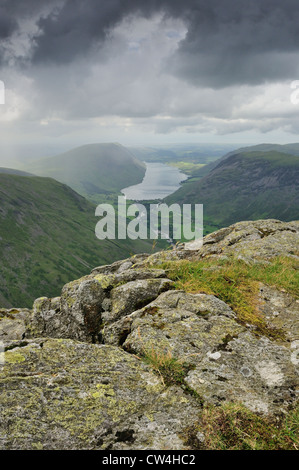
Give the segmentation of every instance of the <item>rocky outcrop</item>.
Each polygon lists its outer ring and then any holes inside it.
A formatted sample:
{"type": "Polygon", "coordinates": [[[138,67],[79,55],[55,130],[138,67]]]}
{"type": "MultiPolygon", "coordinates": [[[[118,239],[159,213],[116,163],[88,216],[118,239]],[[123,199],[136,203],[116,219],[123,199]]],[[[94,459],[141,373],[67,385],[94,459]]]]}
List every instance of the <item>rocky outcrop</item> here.
{"type": "Polygon", "coordinates": [[[283,222],[276,220],[269,219],[264,220],[239,222],[226,228],[224,228],[205,237],[203,247],[198,251],[197,256],[203,257],[215,255],[232,255],[249,262],[256,260],[262,259],[266,260],[275,256],[283,255],[286,256],[299,256],[299,221],[291,222],[283,222]]]}
{"type": "Polygon", "coordinates": [[[129,314],[156,298],[163,291],[171,289],[173,282],[166,278],[165,271],[158,269],[132,269],[129,261],[124,261],[115,273],[112,265],[110,273],[108,267],[104,268],[108,274],[101,273],[99,268],[94,270],[91,274],[65,285],[62,290],[60,297],[52,299],[41,297],[34,302],[31,323],[28,329],[27,336],[31,337],[38,336],[44,336],[60,338],[67,338],[94,343],[102,343],[102,332],[104,325],[114,322],[124,315],[129,314]],[[125,271],[123,266],[128,267],[125,271]]]}
{"type": "Polygon", "coordinates": [[[231,401],[241,403],[251,411],[267,416],[279,416],[295,406],[297,402],[299,351],[298,299],[291,293],[260,283],[258,303],[261,315],[273,326],[285,332],[283,339],[277,340],[256,333],[252,325],[242,324],[232,308],[215,296],[202,293],[192,294],[175,289],[175,284],[159,266],[165,260],[220,258],[233,256],[249,263],[268,263],[271,258],[280,254],[299,260],[299,222],[266,221],[242,222],[207,236],[198,251],[184,245],[152,255],[143,254],[105,266],[96,267],[90,274],[63,286],[60,297],[50,299],[43,296],[35,301],[32,310],[20,309],[0,310],[0,378],[1,396],[0,449],[188,449],[201,446],[204,439],[201,429],[201,411],[204,404],[218,405],[231,401]],[[147,359],[151,356],[169,359],[169,369],[175,364],[181,365],[180,376],[170,382],[147,359]]]}
{"type": "Polygon", "coordinates": [[[145,266],[157,265],[157,262],[164,261],[187,259],[195,260],[208,257],[223,257],[232,256],[250,263],[270,259],[277,256],[293,256],[297,258],[299,264],[299,221],[287,222],[283,222],[272,219],[249,221],[239,222],[228,227],[223,228],[204,237],[203,242],[198,244],[201,246],[194,248],[194,241],[178,245],[175,250],[169,250],[152,254],[144,259],[140,263],[145,266]]]}

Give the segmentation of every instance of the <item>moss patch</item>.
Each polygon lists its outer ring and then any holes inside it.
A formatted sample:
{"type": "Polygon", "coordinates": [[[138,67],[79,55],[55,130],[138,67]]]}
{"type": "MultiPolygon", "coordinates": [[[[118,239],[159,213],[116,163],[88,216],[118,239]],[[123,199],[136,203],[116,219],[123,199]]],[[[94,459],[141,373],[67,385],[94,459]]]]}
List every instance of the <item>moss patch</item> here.
{"type": "Polygon", "coordinates": [[[25,357],[20,353],[17,351],[13,351],[9,350],[11,351],[6,351],[4,356],[5,360],[5,362],[12,364],[16,363],[20,363],[25,361],[25,357]]]}

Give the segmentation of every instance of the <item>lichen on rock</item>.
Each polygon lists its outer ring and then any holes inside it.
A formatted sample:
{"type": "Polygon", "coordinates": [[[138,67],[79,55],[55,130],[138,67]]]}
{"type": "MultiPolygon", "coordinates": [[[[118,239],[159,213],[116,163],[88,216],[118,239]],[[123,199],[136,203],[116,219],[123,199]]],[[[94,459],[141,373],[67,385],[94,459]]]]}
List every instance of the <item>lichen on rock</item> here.
{"type": "Polygon", "coordinates": [[[133,356],[113,346],[93,345],[69,340],[45,339],[7,353],[7,360],[0,374],[1,398],[0,449],[7,449],[79,449],[158,449],[170,440],[175,449],[186,448],[180,436],[187,419],[195,422],[197,411],[195,400],[183,393],[179,387],[168,390],[150,368],[133,356]]]}

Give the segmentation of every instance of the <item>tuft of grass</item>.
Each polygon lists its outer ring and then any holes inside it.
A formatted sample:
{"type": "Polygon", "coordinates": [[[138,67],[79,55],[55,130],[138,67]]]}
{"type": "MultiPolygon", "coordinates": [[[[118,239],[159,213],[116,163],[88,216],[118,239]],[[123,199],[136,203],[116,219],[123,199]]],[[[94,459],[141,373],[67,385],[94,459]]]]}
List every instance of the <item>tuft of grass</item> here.
{"type": "Polygon", "coordinates": [[[299,410],[298,408],[291,411],[283,418],[276,422],[253,412],[247,409],[244,405],[236,403],[226,403],[217,407],[210,405],[206,405],[202,411],[200,423],[197,429],[189,430],[188,437],[190,444],[195,442],[194,436],[198,430],[204,435],[204,440],[200,447],[206,450],[298,450],[299,444],[299,410]]]}
{"type": "Polygon", "coordinates": [[[190,293],[204,293],[214,295],[229,305],[236,312],[240,324],[253,324],[256,333],[273,339],[284,340],[284,331],[269,326],[258,310],[258,300],[259,282],[282,289],[298,297],[299,295],[299,278],[298,261],[294,258],[280,256],[267,263],[261,262],[249,265],[243,261],[235,258],[220,259],[205,259],[198,261],[189,261],[185,260],[163,263],[163,268],[167,270],[169,278],[175,281],[175,287],[190,293]]]}
{"type": "Polygon", "coordinates": [[[153,347],[150,348],[145,348],[142,355],[142,360],[147,364],[151,366],[154,371],[160,376],[164,385],[169,386],[176,385],[181,387],[186,392],[193,396],[202,406],[203,401],[199,394],[194,390],[185,382],[185,378],[189,371],[195,367],[173,356],[172,352],[170,350],[166,351],[159,351],[153,347]]]}
{"type": "Polygon", "coordinates": [[[164,384],[168,386],[178,384],[182,384],[186,375],[190,369],[190,366],[189,366],[173,356],[170,350],[166,352],[157,350],[153,347],[149,349],[145,349],[142,357],[144,361],[152,367],[154,371],[158,373],[162,379],[164,384]]]}

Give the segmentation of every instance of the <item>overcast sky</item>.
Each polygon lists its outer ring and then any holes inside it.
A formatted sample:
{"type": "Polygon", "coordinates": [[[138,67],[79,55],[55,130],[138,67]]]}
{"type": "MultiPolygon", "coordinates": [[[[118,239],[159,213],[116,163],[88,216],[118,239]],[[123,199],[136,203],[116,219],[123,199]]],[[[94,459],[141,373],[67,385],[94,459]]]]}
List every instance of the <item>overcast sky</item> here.
{"type": "Polygon", "coordinates": [[[3,155],[13,155],[15,149],[42,148],[45,154],[95,142],[119,142],[125,145],[185,142],[282,143],[299,141],[299,103],[291,102],[291,95],[299,100],[299,92],[291,88],[292,82],[299,79],[299,0],[46,0],[0,0],[0,79],[5,83],[5,104],[0,104],[0,148],[3,155]]]}

